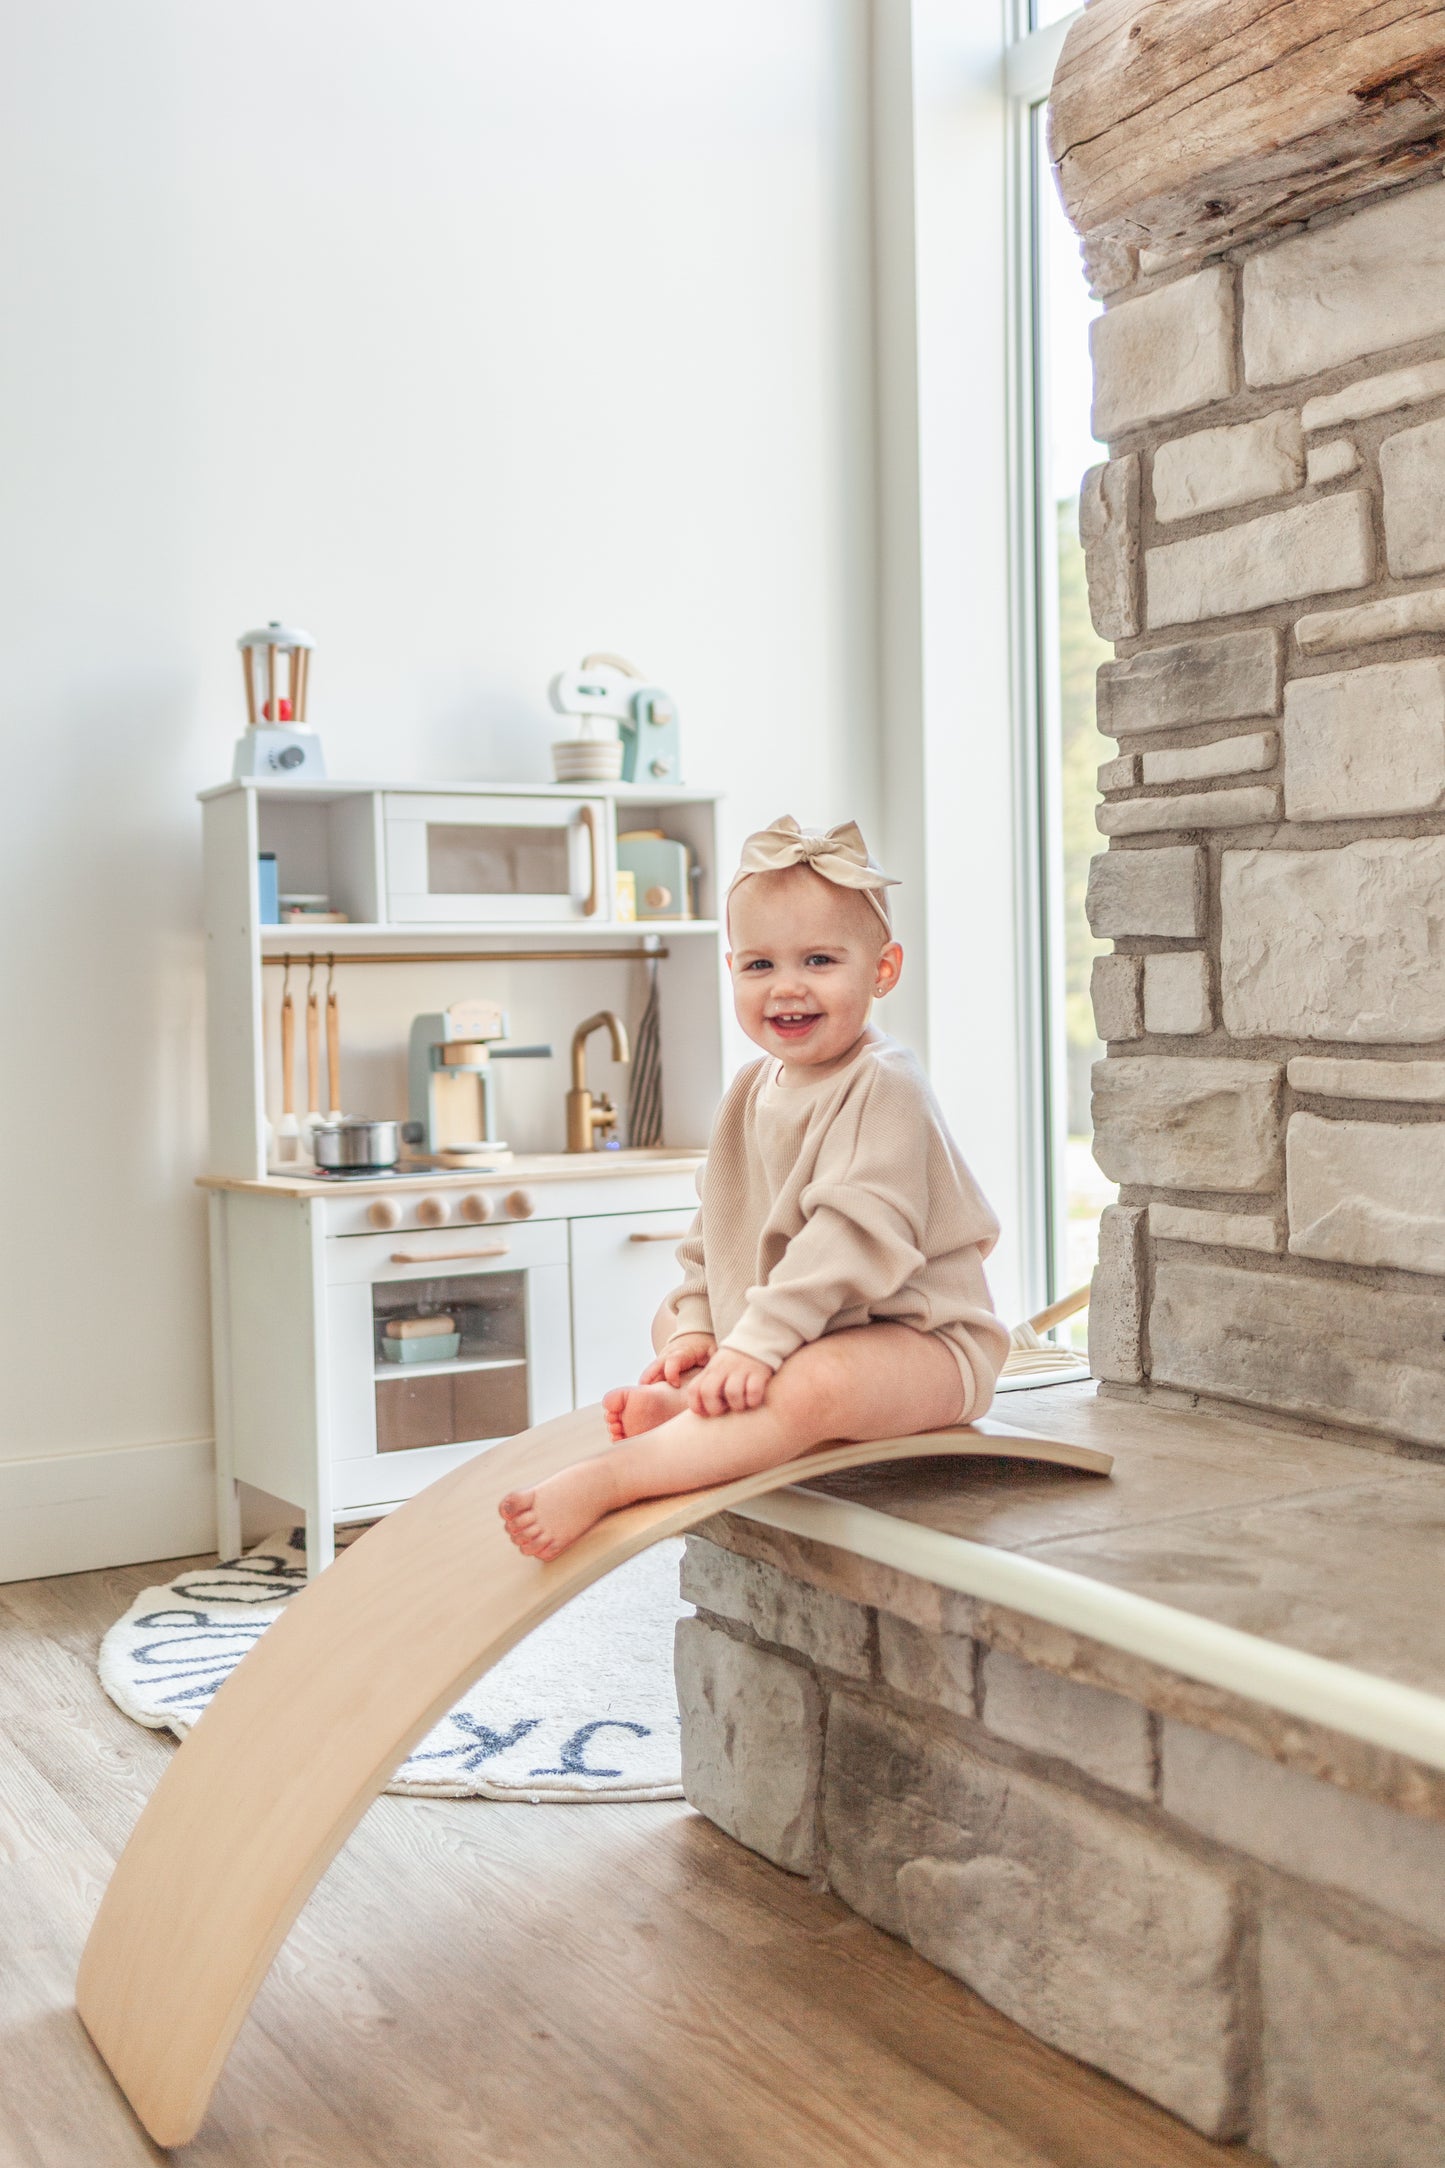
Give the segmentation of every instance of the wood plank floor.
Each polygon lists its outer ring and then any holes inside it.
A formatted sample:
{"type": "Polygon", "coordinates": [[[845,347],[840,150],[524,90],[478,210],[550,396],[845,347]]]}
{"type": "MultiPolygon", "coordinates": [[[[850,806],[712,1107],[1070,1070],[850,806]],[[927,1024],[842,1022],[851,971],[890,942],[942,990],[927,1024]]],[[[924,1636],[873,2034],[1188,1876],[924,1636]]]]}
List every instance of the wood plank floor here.
{"type": "Polygon", "coordinates": [[[728,2168],[1190,2168],[1254,2157],[1206,2142],[1118,2085],[1039,2044],[904,1947],[722,1837],[683,1805],[528,1807],[469,1801],[380,1800],[316,1892],[263,1987],[196,2142],[168,2157],[147,2140],[89,2046],[70,2005],[76,1963],[110,1866],[173,1746],[125,1719],[101,1693],[93,1668],[100,1635],[138,1590],[177,1569],[146,1566],[0,1588],[0,2168],[118,2168],[170,2158],[188,2168],[728,2168]]]}

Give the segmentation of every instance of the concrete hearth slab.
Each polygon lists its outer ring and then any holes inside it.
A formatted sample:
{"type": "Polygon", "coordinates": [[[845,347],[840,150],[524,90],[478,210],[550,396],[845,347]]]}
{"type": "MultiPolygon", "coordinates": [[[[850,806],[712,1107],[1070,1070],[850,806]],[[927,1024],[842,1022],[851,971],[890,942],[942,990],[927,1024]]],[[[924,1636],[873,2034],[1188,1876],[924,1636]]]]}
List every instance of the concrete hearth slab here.
{"type": "Polygon", "coordinates": [[[1438,1600],[1445,1521],[1445,1466],[1207,1414],[1099,1399],[1095,1385],[1084,1383],[1009,1395],[996,1412],[1010,1426],[1096,1445],[1116,1457],[1112,1480],[1087,1483],[1066,1471],[996,1463],[922,1462],[825,1479],[817,1488],[925,1526],[1018,1552],[1286,1644],[1434,1691],[1445,1692],[1445,1609],[1438,1600]]]}
{"type": "Polygon", "coordinates": [[[1275,1641],[1437,1693],[1445,1689],[1445,1616],[1440,1601],[1445,1512],[1445,1470],[1423,1478],[1370,1482],[1320,1490],[1247,1508],[1186,1515],[1140,1527],[1029,1547],[1049,1562],[1275,1641]]]}

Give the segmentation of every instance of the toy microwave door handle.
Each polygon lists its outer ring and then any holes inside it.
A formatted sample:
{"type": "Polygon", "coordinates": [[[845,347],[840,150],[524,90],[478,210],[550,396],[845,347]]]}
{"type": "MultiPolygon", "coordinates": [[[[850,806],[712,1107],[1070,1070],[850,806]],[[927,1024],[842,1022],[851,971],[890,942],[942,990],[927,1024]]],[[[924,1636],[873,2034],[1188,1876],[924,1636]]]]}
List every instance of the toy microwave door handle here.
{"type": "Polygon", "coordinates": [[[590,887],[582,905],[583,916],[597,915],[601,905],[602,875],[602,855],[596,810],[591,804],[583,804],[580,810],[580,821],[587,834],[590,854],[590,887]]]}

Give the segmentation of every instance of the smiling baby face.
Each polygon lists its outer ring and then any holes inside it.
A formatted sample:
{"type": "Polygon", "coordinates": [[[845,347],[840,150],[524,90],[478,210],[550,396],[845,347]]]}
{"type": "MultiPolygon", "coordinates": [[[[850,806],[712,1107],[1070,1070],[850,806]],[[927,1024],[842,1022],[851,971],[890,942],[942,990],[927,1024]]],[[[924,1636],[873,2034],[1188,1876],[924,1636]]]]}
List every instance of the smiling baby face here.
{"type": "Polygon", "coordinates": [[[889,939],[879,915],[860,891],[839,887],[803,865],[750,875],[733,890],[727,910],[731,948],[728,958],[737,1017],[748,1038],[791,1070],[815,1074],[844,1060],[867,1029],[872,1001],[897,983],[902,961],[901,947],[889,939]]]}

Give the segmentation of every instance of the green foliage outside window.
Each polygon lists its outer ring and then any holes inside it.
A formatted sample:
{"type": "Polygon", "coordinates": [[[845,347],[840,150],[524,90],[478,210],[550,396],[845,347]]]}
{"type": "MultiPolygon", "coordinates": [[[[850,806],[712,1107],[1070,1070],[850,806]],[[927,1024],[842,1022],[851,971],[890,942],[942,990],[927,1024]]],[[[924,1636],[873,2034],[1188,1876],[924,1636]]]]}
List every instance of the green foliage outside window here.
{"type": "Polygon", "coordinates": [[[1113,651],[1094,631],[1088,611],[1083,552],[1077,537],[1078,500],[1076,496],[1058,502],[1056,519],[1059,614],[1059,690],[1061,725],[1066,1034],[1068,1057],[1068,1128],[1071,1139],[1090,1137],[1089,1070],[1101,1051],[1095,1034],[1090,997],[1091,962],[1109,946],[1091,934],[1083,908],[1090,861],[1103,846],[1093,818],[1099,798],[1095,773],[1100,762],[1113,756],[1115,748],[1097,732],[1095,720],[1095,672],[1113,651]]]}

